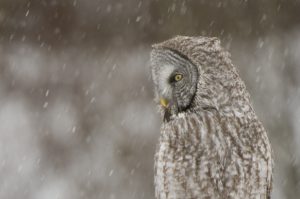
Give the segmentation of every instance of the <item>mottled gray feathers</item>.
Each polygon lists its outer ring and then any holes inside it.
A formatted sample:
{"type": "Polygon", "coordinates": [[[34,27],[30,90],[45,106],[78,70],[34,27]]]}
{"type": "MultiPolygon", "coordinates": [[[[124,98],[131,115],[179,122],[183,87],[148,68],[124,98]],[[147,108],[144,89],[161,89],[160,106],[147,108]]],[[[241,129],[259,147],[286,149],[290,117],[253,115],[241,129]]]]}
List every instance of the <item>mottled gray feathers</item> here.
{"type": "Polygon", "coordinates": [[[190,37],[179,36],[153,46],[153,50],[151,54],[151,63],[152,77],[155,89],[155,98],[158,103],[163,99],[163,103],[159,106],[163,119],[167,112],[170,118],[163,120],[159,142],[155,157],[155,194],[157,199],[191,199],[214,198],[239,198],[243,199],[270,198],[272,179],[272,153],[266,131],[257,117],[250,103],[250,97],[243,82],[239,76],[237,70],[231,62],[229,53],[222,48],[218,39],[206,37],[190,37]],[[176,81],[171,81],[176,75],[176,81]]]}

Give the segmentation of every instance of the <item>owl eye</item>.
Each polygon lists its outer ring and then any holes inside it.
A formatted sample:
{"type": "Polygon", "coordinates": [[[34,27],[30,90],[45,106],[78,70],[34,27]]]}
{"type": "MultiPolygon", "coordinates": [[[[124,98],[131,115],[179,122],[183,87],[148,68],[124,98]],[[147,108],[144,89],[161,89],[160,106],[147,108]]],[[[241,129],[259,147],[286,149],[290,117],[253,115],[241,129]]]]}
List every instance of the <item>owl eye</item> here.
{"type": "Polygon", "coordinates": [[[182,80],[183,76],[182,74],[177,74],[174,76],[174,80],[177,82],[181,80],[182,80]]]}

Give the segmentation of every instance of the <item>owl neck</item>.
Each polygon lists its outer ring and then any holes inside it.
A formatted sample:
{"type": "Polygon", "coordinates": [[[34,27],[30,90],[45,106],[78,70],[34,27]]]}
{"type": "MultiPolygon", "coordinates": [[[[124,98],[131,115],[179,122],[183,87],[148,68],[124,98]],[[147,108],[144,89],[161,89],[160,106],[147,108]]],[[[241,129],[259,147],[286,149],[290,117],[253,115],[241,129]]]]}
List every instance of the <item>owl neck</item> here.
{"type": "Polygon", "coordinates": [[[249,94],[246,89],[244,82],[239,78],[237,74],[231,73],[234,75],[228,76],[217,77],[212,75],[210,76],[206,76],[202,82],[198,82],[197,92],[193,101],[192,107],[195,109],[200,109],[206,111],[216,111],[220,114],[230,117],[237,117],[242,118],[246,117],[250,113],[254,113],[252,106],[249,99],[249,94]]]}

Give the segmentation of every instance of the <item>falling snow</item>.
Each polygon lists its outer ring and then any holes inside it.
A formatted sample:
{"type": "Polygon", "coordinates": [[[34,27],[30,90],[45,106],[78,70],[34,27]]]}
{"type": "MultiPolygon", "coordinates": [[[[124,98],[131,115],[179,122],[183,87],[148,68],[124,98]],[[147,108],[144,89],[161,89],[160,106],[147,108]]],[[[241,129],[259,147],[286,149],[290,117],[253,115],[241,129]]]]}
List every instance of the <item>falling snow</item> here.
{"type": "Polygon", "coordinates": [[[138,0],[122,1],[77,0],[23,1],[0,0],[0,173],[1,177],[0,198],[66,199],[101,198],[147,199],[154,198],[153,177],[153,157],[159,133],[160,119],[153,101],[153,93],[148,66],[151,44],[161,41],[175,35],[201,35],[220,37],[226,49],[230,50],[234,64],[237,65],[251,95],[254,108],[268,131],[275,155],[275,173],[273,199],[299,198],[300,190],[300,34],[299,14],[300,4],[293,0],[281,1],[195,1],[142,1],[138,0]]]}

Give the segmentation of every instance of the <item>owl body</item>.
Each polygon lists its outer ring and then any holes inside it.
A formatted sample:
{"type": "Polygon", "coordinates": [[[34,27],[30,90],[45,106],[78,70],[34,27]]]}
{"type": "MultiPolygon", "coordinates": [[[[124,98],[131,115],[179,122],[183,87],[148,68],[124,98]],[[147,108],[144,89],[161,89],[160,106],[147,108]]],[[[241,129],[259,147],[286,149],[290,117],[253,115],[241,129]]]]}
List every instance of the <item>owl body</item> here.
{"type": "Polygon", "coordinates": [[[238,128],[244,119],[232,117],[226,118],[216,111],[204,111],[200,113],[186,113],[168,123],[163,124],[162,131],[155,159],[155,174],[156,198],[163,199],[169,198],[176,199],[220,198],[267,198],[270,193],[271,169],[271,154],[267,152],[270,148],[269,144],[264,142],[266,135],[262,133],[264,129],[259,122],[253,122],[244,128],[238,128]]]}
{"type": "Polygon", "coordinates": [[[155,157],[155,194],[157,199],[183,199],[221,198],[261,199],[270,198],[272,179],[272,152],[266,131],[257,117],[250,103],[250,96],[234,65],[232,64],[228,53],[222,48],[218,39],[206,37],[187,37],[179,36],[153,46],[151,57],[151,66],[155,92],[155,99],[160,105],[158,106],[163,120],[159,142],[155,157]]]}

